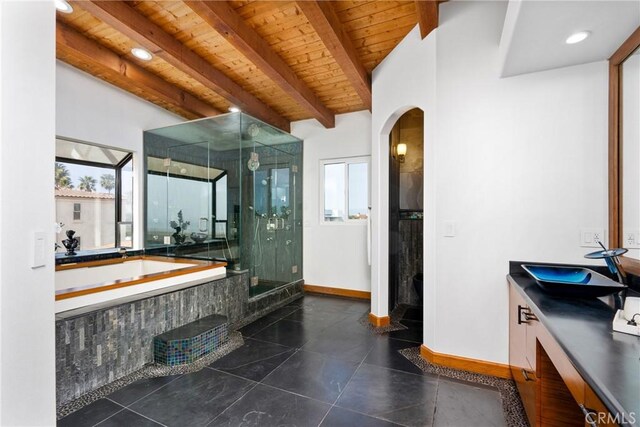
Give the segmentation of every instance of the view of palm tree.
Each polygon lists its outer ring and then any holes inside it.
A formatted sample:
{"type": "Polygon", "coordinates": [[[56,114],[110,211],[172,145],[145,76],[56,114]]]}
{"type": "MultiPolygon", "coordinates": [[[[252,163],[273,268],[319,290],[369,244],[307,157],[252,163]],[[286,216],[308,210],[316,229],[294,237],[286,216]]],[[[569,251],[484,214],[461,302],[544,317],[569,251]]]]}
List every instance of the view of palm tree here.
{"type": "Polygon", "coordinates": [[[55,165],[55,189],[68,188],[73,188],[68,168],[64,164],[56,162],[55,165]]]}
{"type": "Polygon", "coordinates": [[[79,178],[79,183],[78,188],[83,191],[92,192],[96,190],[96,186],[97,182],[95,178],[91,176],[86,175],[79,178]]]}
{"type": "Polygon", "coordinates": [[[110,195],[111,191],[115,188],[115,176],[112,174],[102,174],[100,178],[100,184],[110,195]]]}

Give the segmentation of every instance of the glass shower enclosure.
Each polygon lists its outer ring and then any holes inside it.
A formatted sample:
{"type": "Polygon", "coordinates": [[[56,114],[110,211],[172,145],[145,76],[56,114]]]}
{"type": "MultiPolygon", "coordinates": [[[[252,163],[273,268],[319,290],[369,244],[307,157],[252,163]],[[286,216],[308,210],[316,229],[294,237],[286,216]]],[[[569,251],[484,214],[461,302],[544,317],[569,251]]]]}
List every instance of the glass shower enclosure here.
{"type": "Polygon", "coordinates": [[[231,113],[144,132],[145,182],[145,248],[150,253],[189,258],[225,261],[228,269],[235,271],[248,271],[250,279],[250,296],[257,296],[302,278],[302,141],[282,131],[243,113],[231,113]]]}

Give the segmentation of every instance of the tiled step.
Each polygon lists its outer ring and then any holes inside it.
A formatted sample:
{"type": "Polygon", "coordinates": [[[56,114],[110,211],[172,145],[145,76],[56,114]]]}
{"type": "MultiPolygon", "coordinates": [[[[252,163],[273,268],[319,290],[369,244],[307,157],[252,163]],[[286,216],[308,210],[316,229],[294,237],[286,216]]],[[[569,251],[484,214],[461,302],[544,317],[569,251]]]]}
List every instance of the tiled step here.
{"type": "Polygon", "coordinates": [[[154,337],[154,359],[156,363],[171,366],[181,365],[191,363],[208,354],[223,344],[228,340],[228,325],[226,316],[218,315],[211,315],[187,324],[154,337]]]}

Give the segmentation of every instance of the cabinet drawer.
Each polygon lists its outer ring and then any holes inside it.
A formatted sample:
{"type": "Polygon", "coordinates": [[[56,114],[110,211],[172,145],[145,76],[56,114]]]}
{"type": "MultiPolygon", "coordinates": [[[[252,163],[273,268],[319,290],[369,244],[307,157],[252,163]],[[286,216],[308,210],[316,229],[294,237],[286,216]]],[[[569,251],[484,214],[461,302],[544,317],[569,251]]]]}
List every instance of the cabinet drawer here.
{"type": "Polygon", "coordinates": [[[538,379],[534,371],[525,368],[515,369],[512,366],[512,374],[522,401],[530,426],[534,426],[538,425],[538,401],[536,397],[538,388],[538,379]]]}

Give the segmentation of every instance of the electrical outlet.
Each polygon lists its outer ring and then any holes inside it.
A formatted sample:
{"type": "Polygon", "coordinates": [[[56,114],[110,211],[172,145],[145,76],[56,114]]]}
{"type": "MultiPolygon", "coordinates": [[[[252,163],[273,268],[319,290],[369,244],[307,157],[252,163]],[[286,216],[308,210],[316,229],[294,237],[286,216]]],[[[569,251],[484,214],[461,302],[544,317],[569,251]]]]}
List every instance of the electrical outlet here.
{"type": "Polygon", "coordinates": [[[602,248],[598,242],[602,242],[606,247],[606,238],[604,229],[598,229],[595,228],[591,229],[580,229],[580,247],[602,248]]]}
{"type": "Polygon", "coordinates": [[[623,233],[623,239],[622,243],[623,247],[628,248],[640,248],[640,230],[625,230],[623,233]]]}

